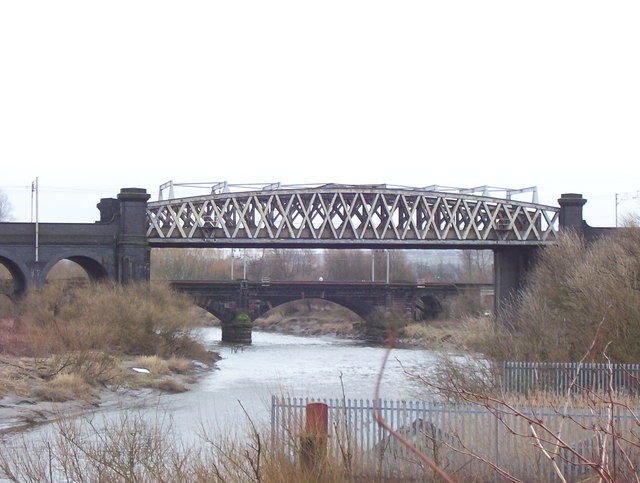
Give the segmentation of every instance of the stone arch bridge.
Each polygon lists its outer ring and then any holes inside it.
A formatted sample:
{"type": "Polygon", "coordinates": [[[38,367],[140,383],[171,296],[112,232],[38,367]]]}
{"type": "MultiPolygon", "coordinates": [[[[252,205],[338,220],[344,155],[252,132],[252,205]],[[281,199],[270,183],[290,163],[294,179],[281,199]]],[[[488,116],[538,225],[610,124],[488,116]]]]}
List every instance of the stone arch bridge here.
{"type": "Polygon", "coordinates": [[[344,282],[310,282],[262,281],[258,282],[246,281],[174,281],[170,284],[176,289],[192,296],[197,304],[219,318],[222,323],[231,323],[239,310],[243,310],[253,319],[282,304],[303,299],[322,299],[336,303],[349,309],[366,321],[388,314],[396,314],[411,320],[426,320],[434,318],[442,312],[447,301],[462,294],[478,298],[492,294],[493,284],[452,283],[422,283],[344,282]]]}
{"type": "Polygon", "coordinates": [[[239,313],[244,313],[253,321],[275,307],[290,302],[307,299],[320,299],[336,303],[351,310],[365,321],[365,333],[378,339],[383,339],[384,326],[397,317],[401,320],[427,320],[435,318],[446,311],[446,305],[461,295],[480,306],[483,298],[493,296],[493,284],[406,283],[306,281],[302,282],[268,281],[254,282],[243,280],[239,281],[171,281],[173,288],[189,294],[199,306],[217,317],[222,323],[222,340],[233,342],[251,342],[251,329],[247,326],[240,328],[234,327],[234,320],[239,313]]]}

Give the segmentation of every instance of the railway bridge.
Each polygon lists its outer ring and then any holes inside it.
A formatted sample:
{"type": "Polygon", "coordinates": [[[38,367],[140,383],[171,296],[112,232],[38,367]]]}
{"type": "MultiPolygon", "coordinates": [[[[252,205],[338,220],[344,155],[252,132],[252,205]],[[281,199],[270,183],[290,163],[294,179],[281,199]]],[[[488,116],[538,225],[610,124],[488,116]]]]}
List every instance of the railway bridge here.
{"type": "Polygon", "coordinates": [[[236,192],[223,183],[211,186],[211,192],[203,196],[164,199],[148,202],[150,196],[144,188],[123,188],[116,198],[103,198],[97,205],[101,217],[94,224],[42,223],[0,223],[0,262],[12,274],[14,294],[42,285],[50,269],[60,260],[69,259],[83,267],[91,279],[109,278],[124,283],[136,280],[148,280],[150,272],[150,249],[168,247],[271,248],[455,249],[484,249],[493,251],[496,314],[520,285],[537,249],[556,240],[559,232],[573,229],[588,239],[600,236],[608,229],[590,227],[582,218],[583,205],[588,201],[578,194],[562,194],[556,207],[515,200],[510,196],[520,190],[507,190],[498,198],[486,188],[482,190],[446,190],[436,187],[412,188],[383,185],[357,185],[327,184],[312,186],[282,186],[278,184],[256,187],[246,185],[236,192]]]}

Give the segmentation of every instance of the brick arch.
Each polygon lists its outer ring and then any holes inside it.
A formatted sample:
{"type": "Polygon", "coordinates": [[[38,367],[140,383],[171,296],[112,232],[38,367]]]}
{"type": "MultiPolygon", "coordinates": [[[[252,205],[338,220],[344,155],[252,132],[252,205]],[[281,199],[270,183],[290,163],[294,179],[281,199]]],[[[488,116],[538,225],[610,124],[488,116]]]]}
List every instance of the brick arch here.
{"type": "Polygon", "coordinates": [[[76,255],[72,256],[66,256],[52,259],[47,263],[42,272],[43,279],[46,279],[46,277],[53,267],[59,262],[63,260],[69,260],[75,262],[84,270],[91,281],[95,281],[108,278],[108,272],[106,267],[101,262],[90,256],[86,255],[76,255]]]}
{"type": "MultiPolygon", "coordinates": [[[[368,301],[358,301],[343,297],[328,296],[322,297],[306,297],[332,302],[353,312],[364,321],[366,321],[371,318],[374,308],[368,301]]],[[[261,298],[258,303],[254,303],[251,308],[249,314],[254,320],[263,315],[270,310],[288,303],[306,299],[301,297],[291,297],[273,296],[261,298]]]]}
{"type": "Polygon", "coordinates": [[[443,312],[442,300],[434,294],[422,294],[415,299],[415,304],[416,312],[414,318],[418,320],[431,320],[436,318],[443,312]]]}
{"type": "Polygon", "coordinates": [[[237,313],[232,309],[227,309],[221,304],[213,304],[201,299],[195,298],[193,299],[194,304],[206,311],[218,319],[222,323],[231,323],[234,319],[237,313]]]}
{"type": "Polygon", "coordinates": [[[334,297],[314,298],[316,297],[307,298],[291,297],[286,299],[280,298],[273,300],[267,300],[268,304],[264,303],[252,310],[252,318],[258,318],[270,311],[288,303],[296,302],[302,300],[321,300],[333,303],[352,312],[363,320],[366,321],[371,314],[372,310],[366,310],[361,306],[351,301],[346,301],[342,299],[334,297]]]}
{"type": "Polygon", "coordinates": [[[4,266],[9,272],[13,281],[13,288],[3,287],[3,290],[7,290],[11,293],[5,293],[11,297],[18,296],[24,292],[27,288],[28,272],[27,268],[5,256],[0,255],[0,264],[4,266]]]}

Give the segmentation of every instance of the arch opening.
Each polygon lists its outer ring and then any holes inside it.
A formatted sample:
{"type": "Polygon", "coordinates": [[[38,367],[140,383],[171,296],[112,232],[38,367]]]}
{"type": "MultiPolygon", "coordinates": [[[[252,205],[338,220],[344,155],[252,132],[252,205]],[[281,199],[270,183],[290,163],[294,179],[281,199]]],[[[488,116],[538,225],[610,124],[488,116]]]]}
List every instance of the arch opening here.
{"type": "Polygon", "coordinates": [[[416,307],[416,320],[433,320],[440,316],[443,309],[441,301],[436,297],[432,295],[424,295],[417,300],[416,307]]]}
{"type": "Polygon", "coordinates": [[[216,310],[209,307],[205,307],[197,303],[197,299],[193,302],[197,314],[199,319],[203,326],[208,327],[221,325],[221,314],[216,310]]]}
{"type": "Polygon", "coordinates": [[[24,275],[16,264],[10,260],[4,257],[0,257],[0,294],[9,298],[13,298],[23,293],[26,289],[26,281],[24,275]]]}
{"type": "Polygon", "coordinates": [[[364,329],[365,322],[360,316],[348,308],[337,303],[323,299],[307,298],[282,303],[266,309],[254,322],[254,329],[269,331],[285,331],[291,333],[298,333],[302,335],[314,335],[331,334],[345,336],[360,334],[364,329]]]}
{"type": "Polygon", "coordinates": [[[76,282],[97,281],[107,278],[107,271],[100,263],[95,260],[88,257],[80,256],[74,256],[60,260],[51,267],[46,276],[46,281],[49,282],[53,281],[58,282],[62,281],[71,282],[76,282]]]}

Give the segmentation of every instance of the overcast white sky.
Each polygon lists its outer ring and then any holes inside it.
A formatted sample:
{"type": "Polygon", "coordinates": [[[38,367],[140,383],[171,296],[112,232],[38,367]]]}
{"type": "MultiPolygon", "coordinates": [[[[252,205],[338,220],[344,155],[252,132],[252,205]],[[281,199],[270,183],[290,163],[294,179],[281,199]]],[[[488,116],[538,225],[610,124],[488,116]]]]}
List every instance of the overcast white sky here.
{"type": "MultiPolygon", "coordinates": [[[[541,203],[554,204],[562,192],[579,192],[589,199],[584,215],[592,226],[614,225],[614,193],[637,194],[640,184],[640,1],[385,1],[134,1],[48,1],[0,1],[0,187],[9,197],[16,221],[29,221],[31,181],[40,178],[40,221],[95,221],[99,215],[95,205],[101,197],[114,197],[122,187],[144,187],[155,197],[162,182],[228,181],[234,183],[384,183],[413,186],[440,185],[467,187],[486,185],[514,188],[538,185],[541,203]]],[[[640,199],[620,202],[620,211],[640,211],[640,199]]]]}

